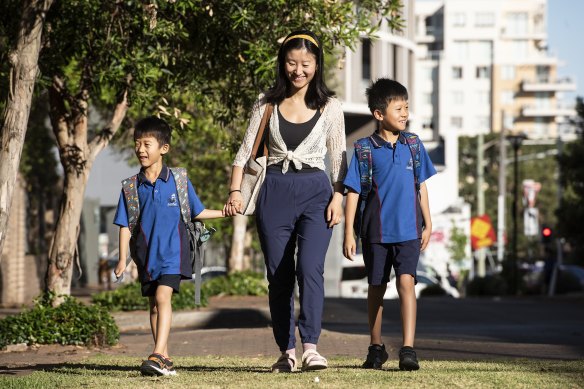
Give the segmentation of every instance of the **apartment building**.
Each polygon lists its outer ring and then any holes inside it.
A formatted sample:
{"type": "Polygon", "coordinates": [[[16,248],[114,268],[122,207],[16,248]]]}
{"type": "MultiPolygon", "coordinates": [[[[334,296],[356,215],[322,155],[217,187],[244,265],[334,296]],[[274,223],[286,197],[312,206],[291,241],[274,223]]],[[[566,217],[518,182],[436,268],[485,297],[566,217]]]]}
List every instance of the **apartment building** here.
{"type": "Polygon", "coordinates": [[[551,54],[547,48],[546,15],[546,0],[440,0],[416,2],[416,37],[418,52],[416,74],[418,81],[416,93],[418,113],[423,126],[437,129],[439,136],[462,135],[474,136],[480,133],[497,132],[504,128],[514,132],[523,132],[532,139],[558,137],[559,124],[575,114],[573,107],[562,106],[561,92],[576,90],[576,83],[569,79],[561,79],[557,76],[558,58],[551,54]]]}

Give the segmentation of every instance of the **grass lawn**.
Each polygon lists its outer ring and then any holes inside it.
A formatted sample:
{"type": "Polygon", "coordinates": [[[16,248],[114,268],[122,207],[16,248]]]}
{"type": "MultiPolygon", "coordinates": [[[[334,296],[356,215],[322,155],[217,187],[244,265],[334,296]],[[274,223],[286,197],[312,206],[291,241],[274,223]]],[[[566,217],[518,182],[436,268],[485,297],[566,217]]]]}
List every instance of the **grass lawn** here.
{"type": "Polygon", "coordinates": [[[518,359],[503,361],[421,361],[421,370],[414,372],[402,372],[397,369],[397,361],[390,361],[382,372],[359,369],[361,361],[353,358],[330,358],[329,363],[330,368],[319,372],[284,374],[270,374],[268,368],[273,361],[267,358],[205,357],[176,357],[175,364],[178,374],[174,377],[142,377],[138,370],[141,359],[116,356],[98,355],[79,362],[55,366],[48,364],[41,370],[28,375],[12,377],[0,375],[0,388],[147,388],[156,386],[162,388],[191,388],[195,387],[216,388],[230,387],[243,388],[352,388],[356,389],[371,388],[578,388],[584,388],[584,361],[549,361],[518,359]]]}

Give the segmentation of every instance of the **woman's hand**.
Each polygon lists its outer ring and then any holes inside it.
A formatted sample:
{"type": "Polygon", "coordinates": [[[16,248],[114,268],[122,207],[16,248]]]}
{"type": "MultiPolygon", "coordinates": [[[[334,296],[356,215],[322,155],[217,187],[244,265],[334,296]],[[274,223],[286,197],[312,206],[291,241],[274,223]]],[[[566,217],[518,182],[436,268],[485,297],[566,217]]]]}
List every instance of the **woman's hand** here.
{"type": "Polygon", "coordinates": [[[232,191],[230,194],[228,199],[224,206],[223,211],[226,216],[234,216],[239,213],[243,213],[243,199],[240,191],[232,191]]]}
{"type": "Polygon", "coordinates": [[[328,227],[331,228],[336,225],[339,224],[342,219],[343,214],[342,201],[343,197],[341,193],[335,192],[332,199],[327,208],[326,214],[327,218],[328,227]]]}

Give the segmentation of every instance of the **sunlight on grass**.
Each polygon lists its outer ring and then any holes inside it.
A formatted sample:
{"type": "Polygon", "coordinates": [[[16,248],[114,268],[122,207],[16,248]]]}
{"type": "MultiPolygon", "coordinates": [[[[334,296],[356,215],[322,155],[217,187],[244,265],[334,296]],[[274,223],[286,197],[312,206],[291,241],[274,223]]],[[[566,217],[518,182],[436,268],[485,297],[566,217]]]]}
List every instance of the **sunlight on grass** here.
{"type": "Polygon", "coordinates": [[[195,387],[216,388],[232,387],[257,389],[278,387],[295,388],[321,387],[325,388],[472,388],[582,388],[584,381],[584,361],[546,361],[519,359],[502,361],[421,361],[421,370],[416,372],[402,372],[397,369],[397,361],[391,359],[383,372],[359,369],[360,360],[349,358],[330,358],[328,370],[318,372],[285,374],[276,375],[269,372],[269,367],[273,361],[267,358],[207,357],[175,358],[178,375],[174,377],[142,377],[138,370],[141,359],[115,356],[98,355],[81,362],[65,364],[61,366],[19,377],[0,377],[0,388],[144,388],[153,386],[165,388],[191,388],[195,387]]]}

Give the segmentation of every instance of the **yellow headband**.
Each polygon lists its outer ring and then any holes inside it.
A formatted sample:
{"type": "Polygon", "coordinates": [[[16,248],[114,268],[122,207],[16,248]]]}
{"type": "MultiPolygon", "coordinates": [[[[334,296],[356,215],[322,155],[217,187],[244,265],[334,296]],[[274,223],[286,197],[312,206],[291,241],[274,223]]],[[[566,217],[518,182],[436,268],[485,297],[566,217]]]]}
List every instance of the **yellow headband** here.
{"type": "Polygon", "coordinates": [[[287,38],[283,43],[283,45],[287,43],[289,41],[293,39],[300,38],[305,39],[310,41],[318,48],[319,46],[316,40],[312,37],[308,35],[304,34],[300,34],[298,35],[294,35],[287,38]]]}

